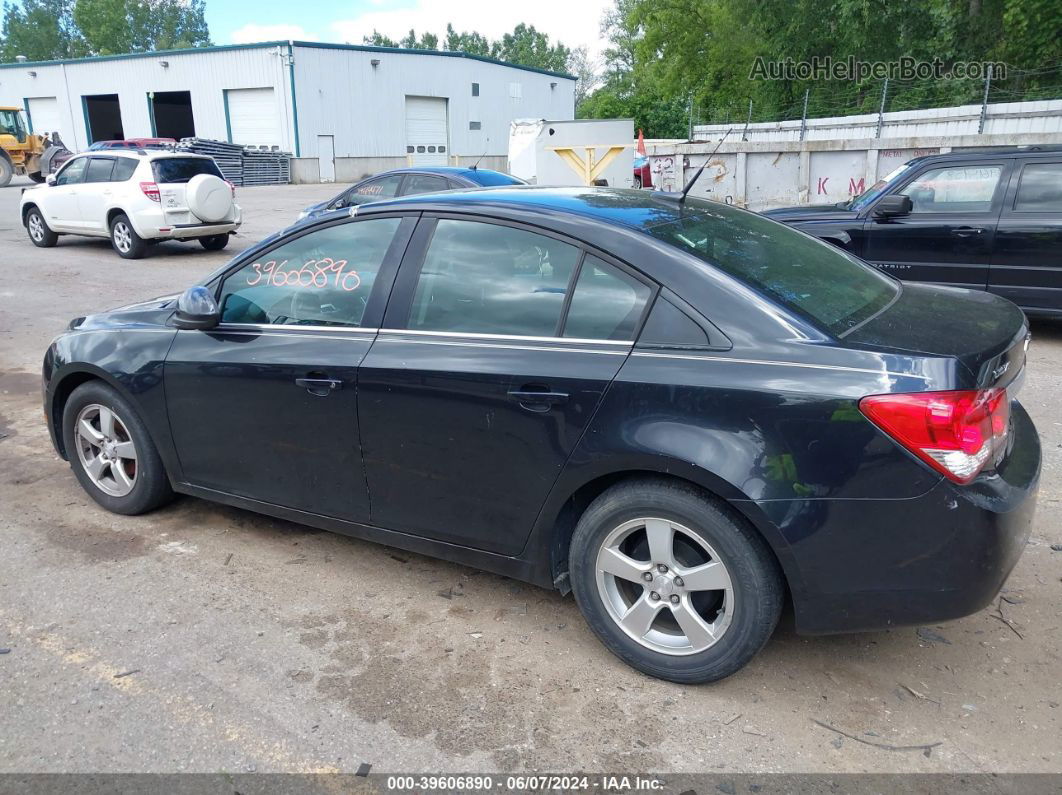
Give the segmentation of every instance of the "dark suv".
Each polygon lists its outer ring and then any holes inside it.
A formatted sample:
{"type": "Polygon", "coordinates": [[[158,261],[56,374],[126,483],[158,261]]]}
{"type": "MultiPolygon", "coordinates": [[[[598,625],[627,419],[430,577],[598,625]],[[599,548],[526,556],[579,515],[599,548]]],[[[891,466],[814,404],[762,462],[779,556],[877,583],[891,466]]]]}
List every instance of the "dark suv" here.
{"type": "Polygon", "coordinates": [[[764,214],[843,248],[898,278],[985,290],[1009,298],[1029,314],[1062,316],[1062,146],[1027,149],[957,151],[912,159],[851,201],[838,204],[776,209],[764,214]]]}

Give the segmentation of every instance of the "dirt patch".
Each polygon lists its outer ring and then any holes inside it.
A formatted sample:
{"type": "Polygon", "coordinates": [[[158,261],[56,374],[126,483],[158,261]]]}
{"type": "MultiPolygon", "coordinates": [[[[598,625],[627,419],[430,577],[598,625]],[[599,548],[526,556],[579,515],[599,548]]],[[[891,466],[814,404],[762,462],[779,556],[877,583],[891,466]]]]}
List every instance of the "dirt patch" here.
{"type": "Polygon", "coordinates": [[[0,394],[23,395],[41,394],[41,375],[22,371],[14,371],[0,370],[0,394]]]}
{"type": "Polygon", "coordinates": [[[86,561],[92,563],[111,563],[123,561],[149,554],[151,550],[148,539],[135,533],[100,526],[87,522],[83,522],[76,525],[55,523],[41,519],[34,522],[34,527],[49,544],[80,555],[86,561]]]}

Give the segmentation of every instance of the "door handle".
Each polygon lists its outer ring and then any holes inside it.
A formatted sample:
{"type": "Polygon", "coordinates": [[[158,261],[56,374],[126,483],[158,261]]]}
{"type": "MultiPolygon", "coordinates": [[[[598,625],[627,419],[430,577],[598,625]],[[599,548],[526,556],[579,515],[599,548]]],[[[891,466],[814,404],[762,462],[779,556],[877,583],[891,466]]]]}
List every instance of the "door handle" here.
{"type": "Polygon", "coordinates": [[[295,378],[294,382],[296,386],[304,388],[311,394],[318,396],[327,396],[333,391],[342,388],[342,381],[336,379],[324,378],[295,378]]]}
{"type": "Polygon", "coordinates": [[[569,397],[568,393],[550,391],[546,388],[537,389],[530,386],[526,386],[520,389],[508,391],[508,396],[527,410],[538,412],[548,411],[552,406],[566,403],[569,397]]]}
{"type": "Polygon", "coordinates": [[[961,227],[952,228],[952,234],[959,237],[970,237],[979,235],[985,232],[985,229],[978,227],[963,226],[961,227]]]}

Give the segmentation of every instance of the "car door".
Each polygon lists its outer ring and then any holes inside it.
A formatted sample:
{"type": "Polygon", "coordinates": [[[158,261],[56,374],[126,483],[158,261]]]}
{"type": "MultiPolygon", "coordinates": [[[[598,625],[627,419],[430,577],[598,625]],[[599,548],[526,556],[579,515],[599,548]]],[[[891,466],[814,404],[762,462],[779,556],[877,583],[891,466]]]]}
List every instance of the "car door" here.
{"type": "Polygon", "coordinates": [[[84,224],[81,214],[78,195],[81,189],[89,159],[88,157],[76,157],[67,162],[57,174],[54,184],[50,185],[43,197],[42,205],[46,214],[49,227],[55,231],[76,232],[84,231],[84,224]]]}
{"type": "Polygon", "coordinates": [[[995,161],[976,161],[928,165],[888,195],[905,195],[912,199],[912,210],[907,216],[878,218],[871,207],[863,229],[866,237],[864,258],[891,275],[907,280],[931,282],[980,289],[986,289],[996,224],[1000,212],[1009,166],[1007,159],[995,161]]]}
{"type": "Polygon", "coordinates": [[[94,156],[89,159],[83,180],[82,186],[77,195],[79,215],[86,231],[107,232],[106,213],[112,192],[112,175],[116,161],[114,156],[94,156]]]}
{"type": "Polygon", "coordinates": [[[385,324],[360,368],[358,403],[373,525],[502,554],[518,554],[552,484],[590,420],[604,392],[629,353],[653,287],[624,266],[585,252],[578,244],[543,231],[502,222],[443,215],[421,219],[387,308],[385,324]]]}
{"type": "Polygon", "coordinates": [[[997,227],[995,246],[991,264],[988,289],[1013,301],[1025,309],[1062,312],[1062,157],[1056,160],[1040,159],[1017,163],[997,227]]]}
{"type": "Polygon", "coordinates": [[[360,454],[357,409],[357,369],[372,342],[401,254],[416,223],[412,217],[377,217],[339,221],[293,234],[266,251],[241,259],[221,280],[216,290],[223,321],[212,331],[179,330],[167,358],[164,373],[170,427],[185,482],[199,487],[344,520],[368,521],[368,501],[360,454]]]}

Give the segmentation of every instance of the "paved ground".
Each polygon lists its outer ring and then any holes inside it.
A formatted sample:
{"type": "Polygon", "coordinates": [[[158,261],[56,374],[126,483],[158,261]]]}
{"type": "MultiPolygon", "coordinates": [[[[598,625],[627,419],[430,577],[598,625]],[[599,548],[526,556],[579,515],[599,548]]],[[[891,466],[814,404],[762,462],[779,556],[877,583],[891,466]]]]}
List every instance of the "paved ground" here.
{"type": "MultiPolygon", "coordinates": [[[[187,244],[164,244],[145,261],[121,261],[105,243],[66,237],[50,251],[34,248],[17,222],[18,185],[0,190],[0,647],[0,755],[0,771],[350,771],[367,761],[376,772],[494,770],[755,771],[1061,771],[1062,553],[1049,550],[1062,539],[1058,512],[1062,487],[1062,325],[1037,324],[1024,400],[1039,425],[1046,456],[1039,515],[1033,537],[1000,605],[1018,632],[986,612],[940,626],[831,638],[801,639],[785,621],[765,651],[743,672],[715,686],[681,687],[645,678],[611,657],[584,626],[572,600],[493,575],[187,498],[149,516],[130,518],[107,514],[90,501],[49,446],[40,410],[39,361],[49,341],[72,316],[189,286],[227,258],[187,244]],[[817,719],[873,744],[939,744],[929,752],[884,750],[823,729],[817,719]]],[[[228,254],[291,221],[300,206],[335,192],[334,186],[240,189],[247,223],[228,254]]]]}

